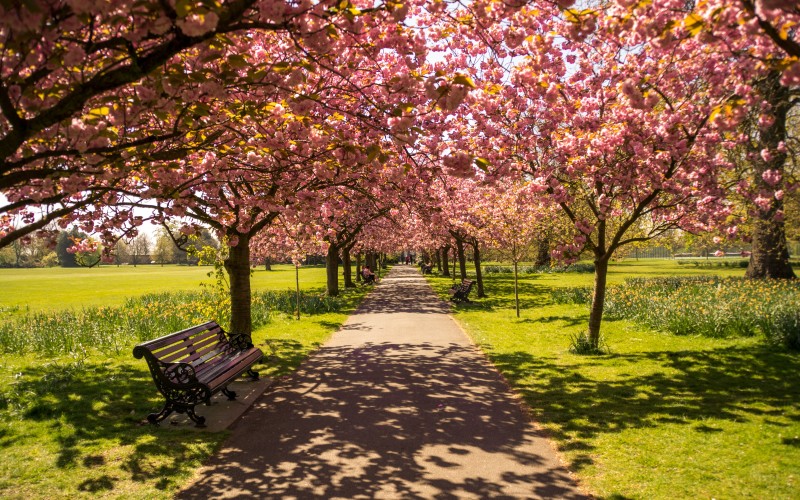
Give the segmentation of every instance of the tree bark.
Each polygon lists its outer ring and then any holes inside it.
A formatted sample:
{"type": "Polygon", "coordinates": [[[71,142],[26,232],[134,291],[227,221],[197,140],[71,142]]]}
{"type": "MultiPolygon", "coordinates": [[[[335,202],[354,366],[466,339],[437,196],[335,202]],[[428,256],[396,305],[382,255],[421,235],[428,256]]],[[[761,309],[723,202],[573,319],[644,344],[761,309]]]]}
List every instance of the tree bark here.
{"type": "Polygon", "coordinates": [[[538,267],[543,266],[549,266],[551,262],[551,257],[549,247],[549,237],[545,236],[540,238],[537,245],[537,250],[534,265],[538,267]]]}
{"type": "Polygon", "coordinates": [[[238,235],[237,245],[229,247],[229,254],[223,263],[228,274],[230,283],[231,313],[230,333],[251,335],[252,331],[251,304],[250,263],[250,250],[249,246],[250,238],[246,235],[238,235]]]}
{"type": "Polygon", "coordinates": [[[345,248],[347,249],[343,249],[342,256],[342,264],[343,272],[344,288],[355,288],[356,284],[353,282],[352,275],[352,263],[350,253],[350,249],[345,248]]]}
{"type": "MultiPolygon", "coordinates": [[[[771,104],[774,121],[767,129],[761,128],[757,133],[758,140],[751,145],[751,157],[756,158],[753,164],[755,183],[759,190],[771,193],[783,188],[785,182],[782,178],[779,183],[772,185],[766,182],[761,175],[770,170],[779,171],[783,177],[787,153],[778,151],[778,145],[782,142],[788,142],[786,126],[788,112],[791,107],[791,95],[790,90],[780,84],[781,73],[774,71],[755,85],[762,97],[771,104]],[[769,150],[772,155],[770,161],[764,161],[759,153],[763,150],[769,150]]],[[[753,237],[752,252],[746,273],[747,278],[767,278],[792,279],[796,277],[790,264],[783,218],[775,216],[783,213],[783,201],[773,198],[771,206],[766,210],[757,209],[753,237]]]]}
{"type": "Polygon", "coordinates": [[[460,277],[463,280],[467,279],[466,264],[466,258],[463,241],[460,239],[456,239],[456,244],[458,263],[459,263],[460,277]]]}
{"type": "Polygon", "coordinates": [[[477,290],[477,298],[485,298],[486,296],[484,289],[482,277],[481,262],[480,254],[479,243],[475,238],[472,243],[473,252],[474,258],[474,263],[476,272],[477,290]]]}
{"type": "Polygon", "coordinates": [[[445,245],[442,249],[442,269],[443,273],[442,276],[447,277],[451,276],[450,272],[449,253],[451,248],[450,245],[445,245]]]}
{"type": "Polygon", "coordinates": [[[600,330],[604,307],[604,301],[606,292],[608,265],[610,253],[600,256],[596,256],[594,261],[595,267],[595,275],[594,288],[588,328],[588,335],[590,343],[593,348],[599,348],[600,334],[600,330]]]}
{"type": "Polygon", "coordinates": [[[338,268],[339,260],[338,249],[335,245],[329,244],[326,259],[326,261],[327,294],[330,296],[338,296],[339,292],[338,279],[338,268]]]}
{"type": "Polygon", "coordinates": [[[796,277],[789,260],[789,254],[786,239],[784,221],[775,221],[773,217],[766,216],[757,218],[754,225],[752,251],[745,276],[754,279],[792,279],[796,277]]]}

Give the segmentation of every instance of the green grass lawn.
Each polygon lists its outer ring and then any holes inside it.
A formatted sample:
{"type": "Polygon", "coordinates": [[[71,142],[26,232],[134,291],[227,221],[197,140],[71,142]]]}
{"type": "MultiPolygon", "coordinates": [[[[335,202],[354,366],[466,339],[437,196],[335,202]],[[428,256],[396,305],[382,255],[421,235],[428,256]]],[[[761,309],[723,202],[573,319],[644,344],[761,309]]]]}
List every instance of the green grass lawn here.
{"type": "MultiPolygon", "coordinates": [[[[213,284],[213,279],[206,275],[214,269],[209,266],[174,266],[143,265],[139,266],[103,266],[96,268],[49,268],[27,269],[0,269],[0,311],[19,310],[41,311],[96,306],[121,305],[126,298],[153,292],[188,290],[197,290],[201,283],[213,284]]],[[[295,276],[294,265],[274,265],[272,271],[264,271],[262,267],[254,270],[251,280],[253,290],[269,289],[274,290],[295,289],[295,276]]],[[[300,267],[301,286],[308,288],[324,288],[325,269],[321,266],[300,267]]]]}
{"type": "MultiPolygon", "coordinates": [[[[766,347],[758,338],[713,339],[696,336],[675,336],[643,328],[629,321],[606,321],[602,329],[612,353],[588,358],[569,353],[569,335],[584,330],[589,314],[584,306],[554,304],[549,293],[556,287],[592,285],[592,274],[567,273],[524,276],[521,290],[522,318],[514,316],[512,278],[508,274],[486,276],[487,298],[455,307],[456,318],[522,395],[536,419],[553,438],[568,465],[576,472],[583,486],[600,498],[798,498],[800,451],[800,355],[766,347]]],[[[144,362],[130,356],[131,344],[115,355],[91,351],[52,358],[0,354],[0,498],[68,498],[83,497],[162,498],[171,496],[220,445],[227,433],[202,433],[140,424],[146,415],[162,406],[144,362]]],[[[210,268],[143,266],[139,267],[61,270],[0,270],[0,311],[25,303],[33,311],[123,304],[125,297],[168,289],[196,289],[210,268]],[[47,291],[53,287],[66,290],[61,297],[47,291]]],[[[265,376],[280,377],[291,373],[309,353],[323,343],[354,309],[367,290],[361,288],[345,293],[339,312],[305,315],[298,321],[285,314],[276,314],[268,324],[254,332],[253,339],[269,357],[258,369],[265,376]]],[[[704,269],[674,262],[641,260],[613,263],[609,282],[620,283],[627,277],[722,274],[741,277],[743,268],[704,269]]],[[[294,289],[294,268],[284,265],[271,272],[255,271],[253,278],[254,289],[294,289]]],[[[325,288],[324,268],[301,268],[301,288],[316,294],[325,288]]],[[[429,280],[444,297],[452,280],[433,276],[429,280]]]]}
{"type": "MultiPolygon", "coordinates": [[[[130,344],[116,355],[90,349],[56,357],[0,354],[0,498],[88,498],[103,497],[144,499],[167,498],[185,484],[205,460],[219,448],[227,433],[201,433],[173,428],[166,423],[157,428],[141,423],[148,413],[160,410],[164,400],[155,389],[145,362],[132,358],[130,344]]],[[[55,270],[0,270],[0,308],[13,308],[14,304],[30,305],[30,311],[79,308],[97,305],[122,306],[125,298],[161,290],[196,289],[200,281],[212,281],[204,275],[210,268],[144,266],[115,268],[55,270]],[[55,286],[59,294],[47,292],[55,286]]],[[[274,314],[269,323],[253,332],[253,342],[265,352],[265,360],[255,366],[262,376],[277,378],[291,373],[342,324],[368,291],[367,287],[344,292],[337,312],[302,315],[300,320],[282,313],[274,314]]],[[[295,288],[294,266],[274,266],[275,271],[256,270],[253,276],[254,290],[295,288]]],[[[300,270],[301,288],[313,294],[325,289],[325,268],[305,267],[300,270]]],[[[26,311],[19,311],[5,319],[22,316],[26,311]]]]}
{"type": "MultiPolygon", "coordinates": [[[[583,486],[600,498],[672,499],[677,498],[747,498],[796,499],[800,490],[800,354],[772,349],[756,338],[714,339],[696,336],[677,336],[650,330],[628,321],[605,321],[601,330],[612,353],[599,356],[581,356],[569,353],[570,335],[583,331],[588,321],[587,307],[552,303],[548,291],[557,286],[592,286],[592,274],[527,275],[521,284],[522,316],[517,319],[513,306],[513,279],[508,275],[486,276],[486,298],[455,307],[455,317],[527,402],[536,421],[544,427],[583,486]]],[[[666,261],[626,261],[612,265],[610,281],[617,284],[627,277],[714,274],[741,276],[744,269],[699,269],[666,261]]],[[[452,279],[433,277],[429,280],[444,297],[452,279]]]]}

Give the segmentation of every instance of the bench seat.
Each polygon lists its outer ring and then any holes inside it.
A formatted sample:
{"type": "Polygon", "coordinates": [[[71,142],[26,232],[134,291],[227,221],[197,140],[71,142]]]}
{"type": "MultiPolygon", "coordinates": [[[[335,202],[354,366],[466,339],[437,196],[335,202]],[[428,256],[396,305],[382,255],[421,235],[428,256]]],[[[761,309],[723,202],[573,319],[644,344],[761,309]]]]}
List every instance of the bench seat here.
{"type": "Polygon", "coordinates": [[[468,296],[473,286],[474,282],[475,281],[466,279],[461,281],[461,285],[454,285],[451,287],[449,292],[450,296],[450,300],[457,303],[462,302],[470,302],[468,296]]]}
{"type": "Polygon", "coordinates": [[[219,391],[233,401],[237,395],[226,387],[246,372],[254,380],[258,379],[258,374],[251,367],[263,357],[262,351],[252,345],[249,336],[237,335],[229,336],[214,320],[161,337],[139,344],[133,349],[133,355],[138,359],[145,358],[156,386],[166,399],[165,407],[159,412],[150,414],[147,418],[150,423],[157,424],[173,412],[186,413],[199,428],[204,426],[205,418],[196,414],[193,407],[201,403],[210,404],[211,397],[219,391]]]}

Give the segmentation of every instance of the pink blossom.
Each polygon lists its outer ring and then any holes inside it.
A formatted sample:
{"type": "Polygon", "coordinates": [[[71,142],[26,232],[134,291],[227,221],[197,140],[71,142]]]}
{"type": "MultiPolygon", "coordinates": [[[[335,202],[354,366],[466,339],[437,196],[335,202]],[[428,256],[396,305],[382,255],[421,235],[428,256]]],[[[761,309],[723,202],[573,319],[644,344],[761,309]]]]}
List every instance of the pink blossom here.
{"type": "Polygon", "coordinates": [[[768,197],[757,196],[754,201],[757,207],[763,211],[766,211],[770,209],[772,205],[772,199],[768,197]]]}
{"type": "Polygon", "coordinates": [[[445,157],[443,164],[448,174],[454,176],[454,177],[465,178],[471,177],[475,175],[475,171],[472,165],[472,157],[466,153],[462,152],[458,152],[458,153],[445,157]]]}
{"type": "Polygon", "coordinates": [[[451,111],[456,109],[461,103],[465,98],[467,94],[469,89],[465,86],[461,85],[452,85],[449,90],[449,91],[445,100],[444,109],[451,111]]]}
{"type": "Polygon", "coordinates": [[[179,19],[176,23],[184,34],[191,37],[201,36],[216,29],[219,19],[216,13],[212,12],[208,12],[204,14],[193,13],[182,19],[179,19]]]}
{"type": "MultiPolygon", "coordinates": [[[[773,186],[777,185],[782,179],[782,175],[780,171],[775,169],[771,169],[763,172],[762,174],[762,178],[768,185],[773,186]]],[[[763,156],[763,150],[762,153],[763,156]]]]}

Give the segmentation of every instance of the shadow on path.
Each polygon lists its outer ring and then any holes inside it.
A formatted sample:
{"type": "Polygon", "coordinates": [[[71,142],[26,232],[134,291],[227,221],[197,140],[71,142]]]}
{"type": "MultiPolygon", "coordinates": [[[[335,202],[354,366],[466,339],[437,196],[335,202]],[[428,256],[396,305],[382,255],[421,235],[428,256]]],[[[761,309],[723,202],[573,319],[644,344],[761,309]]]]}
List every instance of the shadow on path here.
{"type": "Polygon", "coordinates": [[[221,452],[201,472],[195,484],[179,494],[179,498],[237,497],[306,498],[582,498],[566,470],[558,462],[552,449],[530,424],[518,403],[514,400],[502,379],[447,315],[448,305],[438,301],[417,270],[397,267],[374,291],[348,323],[295,374],[271,389],[237,424],[221,452]]]}

